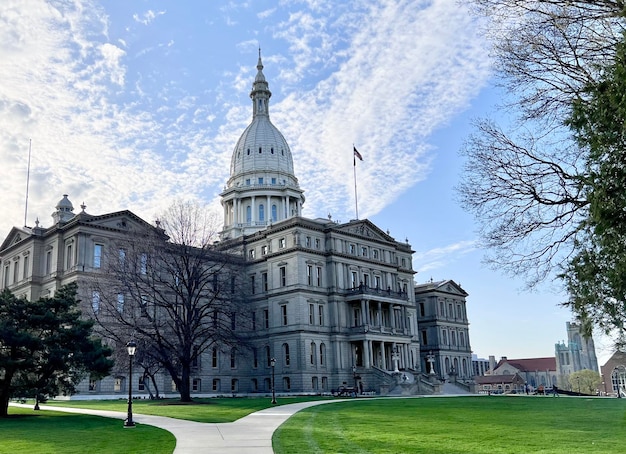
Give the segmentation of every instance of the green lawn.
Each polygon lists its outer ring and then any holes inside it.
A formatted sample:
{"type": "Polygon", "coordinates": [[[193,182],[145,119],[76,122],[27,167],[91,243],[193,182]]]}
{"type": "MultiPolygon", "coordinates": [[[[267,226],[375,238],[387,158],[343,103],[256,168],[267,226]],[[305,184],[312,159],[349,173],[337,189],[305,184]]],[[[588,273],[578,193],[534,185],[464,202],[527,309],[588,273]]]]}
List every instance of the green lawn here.
{"type": "MultiPolygon", "coordinates": [[[[206,423],[215,423],[232,422],[249,414],[272,406],[270,398],[217,398],[195,399],[193,403],[182,403],[176,399],[150,400],[133,400],[133,413],[150,415],[163,416],[206,423]]],[[[64,401],[51,400],[45,405],[85,408],[127,412],[127,400],[64,401]]],[[[279,405],[315,400],[324,400],[329,399],[313,396],[304,397],[282,397],[277,400],[279,405]]]]}
{"type": "Polygon", "coordinates": [[[284,423],[274,434],[273,444],[276,454],[327,453],[386,453],[471,454],[475,453],[496,454],[561,453],[565,454],[580,453],[623,453],[626,449],[626,399],[605,399],[529,397],[504,397],[469,397],[361,400],[316,406],[301,411],[284,423]]]}
{"type": "Polygon", "coordinates": [[[77,454],[124,454],[137,453],[168,454],[173,452],[176,441],[171,433],[151,426],[138,424],[134,429],[124,429],[122,420],[49,411],[35,411],[31,409],[9,407],[9,418],[0,419],[0,454],[46,454],[50,453],[77,454]]]}

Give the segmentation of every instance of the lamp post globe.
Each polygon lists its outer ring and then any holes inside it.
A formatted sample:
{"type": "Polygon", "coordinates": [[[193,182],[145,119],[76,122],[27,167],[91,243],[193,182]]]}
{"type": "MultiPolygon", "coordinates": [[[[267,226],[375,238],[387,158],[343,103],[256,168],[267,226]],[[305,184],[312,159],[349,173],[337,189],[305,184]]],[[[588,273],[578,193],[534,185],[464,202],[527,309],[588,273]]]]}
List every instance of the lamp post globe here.
{"type": "Polygon", "coordinates": [[[271,383],[272,393],[272,399],[271,404],[276,404],[277,403],[275,393],[275,369],[276,359],[272,357],[270,360],[270,363],[272,371],[271,383]]]}
{"type": "Polygon", "coordinates": [[[132,372],[133,358],[136,352],[137,344],[133,341],[129,341],[126,345],[128,356],[129,354],[129,368],[128,391],[128,403],[127,418],[124,422],[124,428],[130,428],[135,427],[135,424],[133,420],[132,409],[132,372]]]}

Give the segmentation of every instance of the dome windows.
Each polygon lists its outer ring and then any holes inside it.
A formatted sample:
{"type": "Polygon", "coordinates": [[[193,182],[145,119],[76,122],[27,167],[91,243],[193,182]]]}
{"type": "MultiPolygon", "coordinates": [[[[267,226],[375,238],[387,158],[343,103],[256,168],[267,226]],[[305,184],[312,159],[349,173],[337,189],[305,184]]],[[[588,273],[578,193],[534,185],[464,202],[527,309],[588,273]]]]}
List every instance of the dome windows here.
{"type": "Polygon", "coordinates": [[[262,147],[259,147],[259,154],[263,153],[262,152],[262,147]]]}
{"type": "Polygon", "coordinates": [[[247,155],[250,155],[250,148],[248,148],[247,151],[247,155]]]}

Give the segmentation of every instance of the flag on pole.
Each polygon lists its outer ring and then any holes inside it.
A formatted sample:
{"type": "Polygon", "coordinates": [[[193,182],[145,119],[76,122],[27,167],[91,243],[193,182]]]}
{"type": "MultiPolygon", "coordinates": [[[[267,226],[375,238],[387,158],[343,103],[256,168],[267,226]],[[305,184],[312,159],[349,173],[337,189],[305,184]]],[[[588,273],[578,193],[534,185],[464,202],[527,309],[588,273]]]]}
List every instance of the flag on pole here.
{"type": "Polygon", "coordinates": [[[354,152],[354,156],[360,160],[361,161],[363,161],[363,157],[362,156],[356,148],[357,147],[353,146],[354,152]]]}

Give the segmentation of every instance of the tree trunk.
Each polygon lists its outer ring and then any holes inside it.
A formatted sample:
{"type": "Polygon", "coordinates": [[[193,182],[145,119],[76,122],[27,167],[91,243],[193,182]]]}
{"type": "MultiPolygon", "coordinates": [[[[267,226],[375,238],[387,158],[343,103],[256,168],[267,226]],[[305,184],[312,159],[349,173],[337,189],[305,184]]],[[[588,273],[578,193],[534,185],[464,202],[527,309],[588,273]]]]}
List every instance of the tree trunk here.
{"type": "Polygon", "coordinates": [[[192,402],[190,394],[191,389],[190,388],[190,370],[189,365],[183,364],[182,368],[180,388],[179,390],[180,394],[180,398],[181,402],[192,402]]]}
{"type": "Polygon", "coordinates": [[[8,417],[8,413],[9,395],[8,390],[2,389],[0,392],[0,418],[4,418],[8,417]]]}

